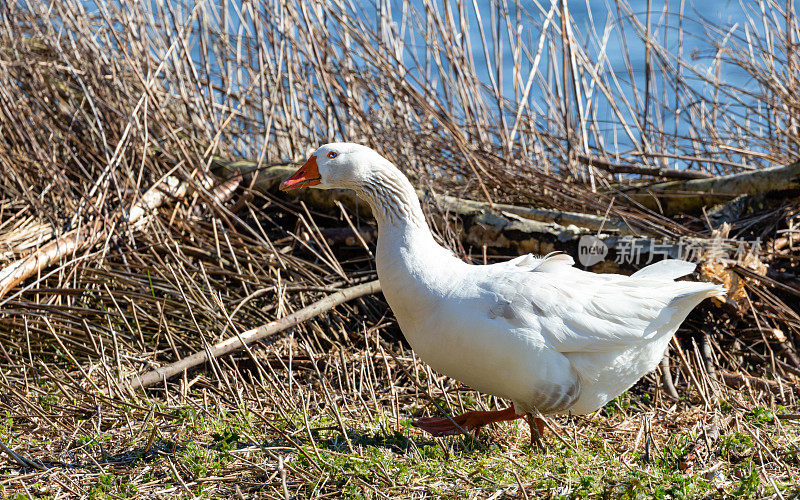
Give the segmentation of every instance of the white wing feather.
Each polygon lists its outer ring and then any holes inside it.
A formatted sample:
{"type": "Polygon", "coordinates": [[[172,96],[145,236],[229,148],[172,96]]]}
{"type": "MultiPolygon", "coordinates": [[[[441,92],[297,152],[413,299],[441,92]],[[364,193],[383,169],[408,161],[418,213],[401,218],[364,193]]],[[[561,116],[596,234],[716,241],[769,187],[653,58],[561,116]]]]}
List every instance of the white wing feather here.
{"type": "Polygon", "coordinates": [[[696,268],[696,264],[682,260],[672,259],[666,259],[648,266],[634,273],[630,278],[650,278],[672,280],[685,276],[693,272],[696,268]]]}
{"type": "Polygon", "coordinates": [[[526,270],[533,271],[537,270],[542,271],[549,269],[553,266],[565,266],[570,267],[574,265],[574,261],[570,255],[558,252],[552,252],[544,256],[537,256],[533,254],[526,254],[511,260],[491,265],[494,267],[507,267],[511,270],[522,271],[526,270]]]}
{"type": "Polygon", "coordinates": [[[481,288],[493,294],[495,298],[488,311],[488,317],[506,321],[511,327],[529,330],[533,335],[540,334],[543,341],[559,352],[598,352],[623,349],[652,338],[660,333],[665,333],[662,327],[671,324],[677,312],[681,322],[685,316],[681,311],[687,308],[686,313],[704,298],[722,293],[719,286],[706,283],[672,281],[673,277],[685,274],[691,264],[685,262],[675,265],[655,264],[630,277],[612,274],[597,274],[582,271],[568,265],[561,255],[543,258],[531,271],[507,270],[491,277],[481,288]],[[550,259],[559,259],[549,264],[550,259]]]}

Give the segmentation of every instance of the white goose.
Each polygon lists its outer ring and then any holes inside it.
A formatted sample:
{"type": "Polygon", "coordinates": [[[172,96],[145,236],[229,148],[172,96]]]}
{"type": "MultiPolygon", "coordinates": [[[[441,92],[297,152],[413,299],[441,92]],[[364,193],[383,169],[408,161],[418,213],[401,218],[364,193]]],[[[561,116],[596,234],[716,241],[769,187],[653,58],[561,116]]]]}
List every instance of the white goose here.
{"type": "MultiPolygon", "coordinates": [[[[488,423],[515,419],[534,412],[583,414],[593,412],[621,393],[658,365],[673,335],[690,311],[704,299],[725,293],[723,287],[709,283],[673,281],[694,271],[694,263],[669,259],[646,267],[631,276],[592,273],[573,268],[573,259],[564,253],[539,257],[525,255],[500,264],[476,265],[465,263],[435,241],[427,225],[416,193],[407,178],[390,162],[368,147],[349,143],[334,143],[321,146],[296,173],[280,185],[283,190],[303,187],[352,189],[370,205],[379,227],[376,256],[377,270],[384,294],[404,334],[416,353],[435,370],[479,390],[514,402],[506,410],[470,412],[452,418],[460,427],[477,432],[488,423]]],[[[447,418],[425,418],[415,422],[418,427],[436,436],[455,434],[460,430],[447,418]]],[[[543,422],[529,414],[532,440],[543,431],[543,422]]]]}

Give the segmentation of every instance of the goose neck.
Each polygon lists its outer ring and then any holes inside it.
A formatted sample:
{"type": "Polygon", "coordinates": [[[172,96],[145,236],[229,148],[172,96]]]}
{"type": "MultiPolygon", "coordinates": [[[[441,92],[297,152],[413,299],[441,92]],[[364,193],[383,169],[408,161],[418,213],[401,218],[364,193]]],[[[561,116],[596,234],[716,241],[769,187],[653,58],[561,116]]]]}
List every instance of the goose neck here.
{"type": "Polygon", "coordinates": [[[417,195],[411,184],[405,176],[392,165],[386,167],[374,169],[370,176],[361,184],[357,190],[358,195],[366,201],[370,206],[381,230],[388,229],[392,227],[399,229],[423,230],[429,232],[417,195]]]}

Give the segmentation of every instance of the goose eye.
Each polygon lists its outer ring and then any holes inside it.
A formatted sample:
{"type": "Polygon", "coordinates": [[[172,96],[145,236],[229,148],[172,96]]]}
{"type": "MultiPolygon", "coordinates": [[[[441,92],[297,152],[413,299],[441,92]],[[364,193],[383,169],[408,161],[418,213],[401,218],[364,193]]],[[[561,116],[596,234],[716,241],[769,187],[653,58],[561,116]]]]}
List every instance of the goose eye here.
{"type": "Polygon", "coordinates": [[[328,158],[332,159],[337,157],[338,155],[338,153],[334,151],[330,151],[327,155],[327,159],[328,158]]]}

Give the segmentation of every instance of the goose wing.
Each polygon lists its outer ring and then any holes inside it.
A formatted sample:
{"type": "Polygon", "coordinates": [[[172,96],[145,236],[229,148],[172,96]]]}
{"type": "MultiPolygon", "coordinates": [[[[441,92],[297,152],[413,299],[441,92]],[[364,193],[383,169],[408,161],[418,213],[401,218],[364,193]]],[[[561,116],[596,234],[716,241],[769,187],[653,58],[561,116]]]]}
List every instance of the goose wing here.
{"type": "Polygon", "coordinates": [[[572,259],[562,254],[527,262],[521,258],[515,263],[499,269],[480,286],[490,296],[486,313],[494,320],[506,322],[508,327],[528,330],[559,352],[589,352],[617,350],[651,339],[664,331],[662,327],[684,319],[686,313],[704,298],[721,293],[719,286],[707,283],[687,282],[673,282],[674,278],[692,271],[694,265],[687,262],[652,265],[629,277],[620,275],[588,273],[572,267],[572,259]]]}

